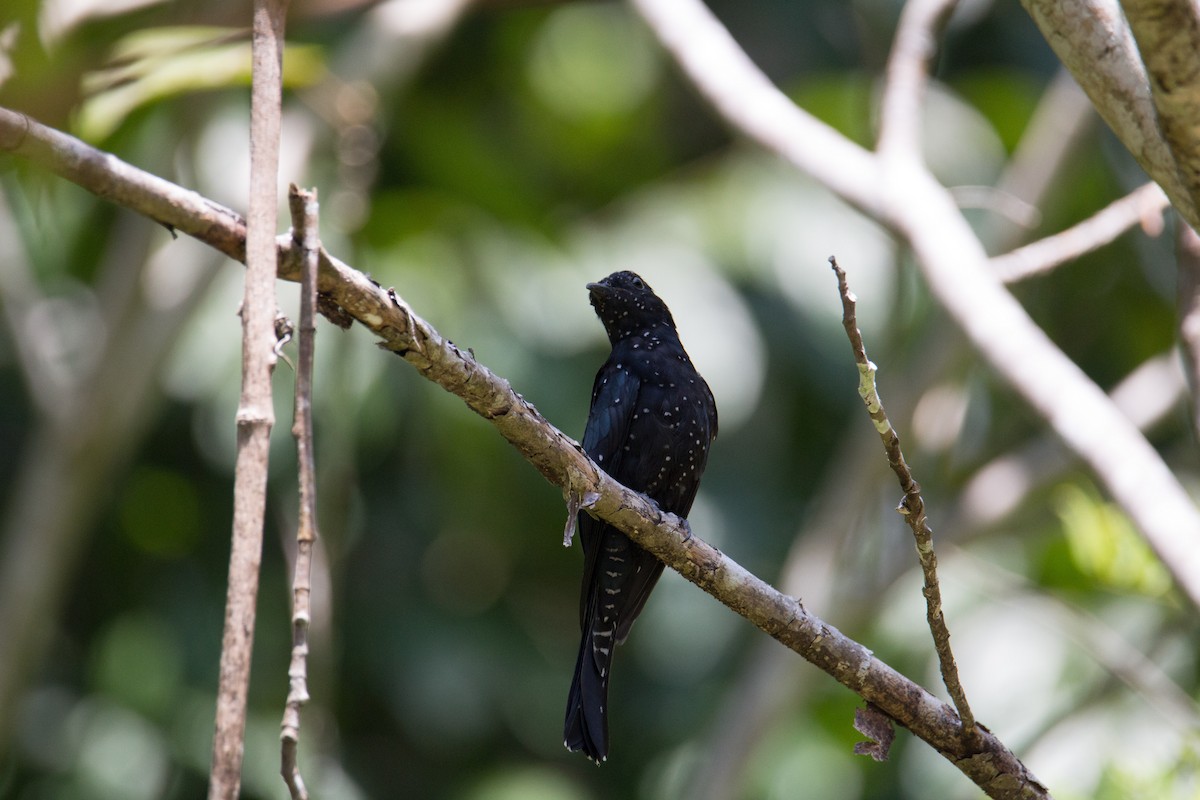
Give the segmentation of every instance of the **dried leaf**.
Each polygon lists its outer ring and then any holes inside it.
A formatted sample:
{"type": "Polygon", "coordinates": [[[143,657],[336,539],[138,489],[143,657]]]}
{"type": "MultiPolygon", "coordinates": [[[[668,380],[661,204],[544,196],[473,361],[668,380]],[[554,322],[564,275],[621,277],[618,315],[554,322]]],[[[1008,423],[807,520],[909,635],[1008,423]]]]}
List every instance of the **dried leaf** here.
{"type": "Polygon", "coordinates": [[[868,704],[865,709],[856,709],[854,726],[856,730],[868,737],[871,741],[857,743],[854,747],[854,753],[869,756],[879,763],[887,760],[894,737],[894,729],[891,719],[873,704],[868,704]]]}

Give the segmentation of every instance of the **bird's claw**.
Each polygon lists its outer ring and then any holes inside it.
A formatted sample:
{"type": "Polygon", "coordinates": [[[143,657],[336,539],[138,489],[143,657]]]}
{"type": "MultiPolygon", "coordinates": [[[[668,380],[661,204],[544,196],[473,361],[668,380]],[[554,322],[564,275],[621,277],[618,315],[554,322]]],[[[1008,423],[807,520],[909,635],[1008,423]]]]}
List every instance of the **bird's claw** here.
{"type": "Polygon", "coordinates": [[[686,518],[680,518],[680,527],[682,527],[686,535],[683,540],[684,544],[690,543],[693,538],[693,533],[691,529],[690,524],[686,518]]]}

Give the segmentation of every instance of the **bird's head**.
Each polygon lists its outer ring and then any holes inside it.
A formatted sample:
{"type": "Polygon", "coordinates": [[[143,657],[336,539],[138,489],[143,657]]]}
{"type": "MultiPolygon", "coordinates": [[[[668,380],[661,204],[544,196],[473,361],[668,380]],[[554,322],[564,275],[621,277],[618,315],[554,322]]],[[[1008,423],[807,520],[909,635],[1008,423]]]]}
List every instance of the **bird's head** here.
{"type": "Polygon", "coordinates": [[[637,334],[664,325],[674,332],[675,326],[671,314],[666,305],[640,276],[630,271],[618,271],[597,282],[587,284],[590,300],[610,339],[614,343],[625,336],[637,334]]]}

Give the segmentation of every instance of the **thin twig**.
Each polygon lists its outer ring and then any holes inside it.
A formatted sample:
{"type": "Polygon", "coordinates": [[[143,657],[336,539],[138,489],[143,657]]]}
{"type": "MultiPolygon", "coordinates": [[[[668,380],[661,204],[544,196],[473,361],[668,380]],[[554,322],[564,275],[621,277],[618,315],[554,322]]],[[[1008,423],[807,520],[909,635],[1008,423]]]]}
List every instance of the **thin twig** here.
{"type": "Polygon", "coordinates": [[[235,260],[246,262],[246,221],[240,214],[195,192],[133,166],[109,153],[94,148],[74,137],[44,125],[22,113],[0,107],[0,150],[23,156],[66,179],[117,205],[135,210],[169,229],[193,236],[235,260]]]}
{"type": "Polygon", "coordinates": [[[277,270],[275,239],[277,198],[276,192],[281,116],[283,30],[286,0],[256,0],[254,5],[251,113],[251,180],[249,221],[247,227],[245,291],[243,305],[242,392],[237,414],[238,450],[235,471],[233,529],[208,800],[235,800],[239,794],[254,627],[265,510],[270,431],[274,423],[270,376],[275,361],[273,325],[276,307],[274,284],[277,270]]]}
{"type": "Polygon", "coordinates": [[[876,367],[866,356],[865,347],[856,321],[856,299],[848,286],[846,275],[833,256],[829,260],[836,275],[843,309],[843,325],[853,349],[860,376],[859,393],[882,440],[889,464],[899,480],[904,497],[898,509],[913,532],[918,556],[924,577],[923,593],[927,607],[927,619],[934,642],[944,683],[959,713],[964,732],[969,738],[975,734],[975,719],[967,701],[950,644],[950,636],[943,612],[940,585],[937,574],[937,559],[919,485],[914,478],[901,450],[899,438],[887,415],[877,390],[875,381],[876,367]]]}
{"type": "Polygon", "coordinates": [[[1006,283],[1013,283],[1043,274],[1112,242],[1135,225],[1162,227],[1161,213],[1169,206],[1169,200],[1157,184],[1150,182],[1105,207],[1090,217],[1065,230],[991,259],[991,264],[1000,280],[1006,283]]]}
{"type": "Polygon", "coordinates": [[[297,551],[293,577],[292,652],[288,674],[289,688],[281,726],[281,772],[293,800],[307,800],[308,794],[297,761],[302,706],[308,701],[307,676],[308,634],[310,615],[311,571],[313,546],[318,536],[312,409],[312,381],[316,330],[317,276],[319,260],[318,207],[316,191],[304,191],[292,184],[289,191],[289,205],[292,217],[293,235],[302,251],[302,268],[293,432],[296,442],[299,473],[299,512],[297,528],[297,551]]]}
{"type": "Polygon", "coordinates": [[[949,188],[957,206],[961,209],[987,210],[995,217],[1001,218],[1017,229],[1028,230],[1034,228],[1041,222],[1042,214],[1038,206],[1002,190],[995,186],[983,185],[956,185],[949,188]]]}

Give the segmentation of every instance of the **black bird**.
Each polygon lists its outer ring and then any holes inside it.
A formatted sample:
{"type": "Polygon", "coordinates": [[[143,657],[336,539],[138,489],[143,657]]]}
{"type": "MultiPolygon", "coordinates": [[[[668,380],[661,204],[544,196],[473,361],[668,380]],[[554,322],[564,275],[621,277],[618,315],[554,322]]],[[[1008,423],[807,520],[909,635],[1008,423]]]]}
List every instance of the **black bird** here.
{"type": "MultiPolygon", "coordinates": [[[[668,307],[638,275],[622,270],[588,286],[591,303],[604,326],[613,350],[596,377],[582,446],[591,458],[617,481],[652,498],[661,509],[685,518],[693,503],[711,444],[717,433],[717,413],[713,395],[685,352],[668,307]]],[[[563,742],[570,751],[582,750],[590,759],[601,762],[608,754],[607,695],[614,647],[624,641],[663,570],[663,564],[611,526],[580,512],[577,525],[585,556],[580,615],[582,637],[566,711],[563,742]]]]}

